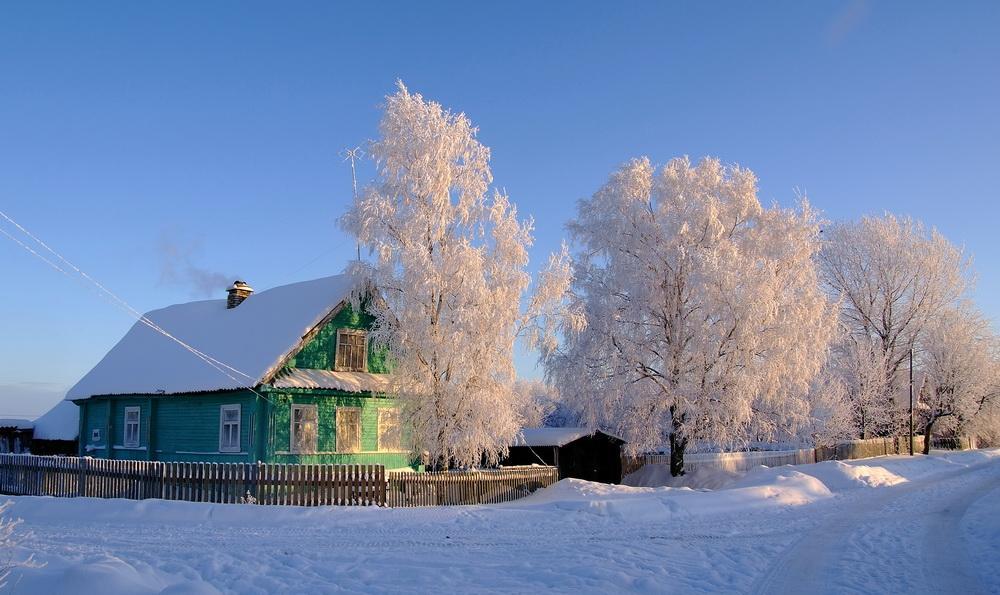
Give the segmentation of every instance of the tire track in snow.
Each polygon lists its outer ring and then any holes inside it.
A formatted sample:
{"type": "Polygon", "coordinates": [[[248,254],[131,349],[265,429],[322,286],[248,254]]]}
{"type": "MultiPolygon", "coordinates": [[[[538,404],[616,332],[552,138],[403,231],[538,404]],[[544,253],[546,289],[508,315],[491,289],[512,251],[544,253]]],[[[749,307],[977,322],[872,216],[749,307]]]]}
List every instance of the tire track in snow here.
{"type": "MultiPolygon", "coordinates": [[[[761,594],[786,593],[843,593],[846,585],[838,584],[846,557],[865,545],[850,538],[855,534],[889,529],[890,535],[880,535],[881,540],[891,539],[894,546],[910,526],[921,524],[923,530],[917,532],[916,559],[894,556],[887,560],[879,559],[887,553],[877,547],[859,557],[866,563],[896,570],[900,564],[911,563],[910,573],[906,578],[914,579],[913,565],[918,565],[915,574],[923,579],[922,584],[908,585],[906,590],[919,589],[929,593],[960,592],[972,595],[984,591],[976,573],[968,567],[966,552],[960,527],[962,518],[970,505],[1000,484],[1000,462],[987,462],[879,490],[874,494],[864,496],[834,511],[829,521],[818,525],[788,546],[755,583],[751,592],[761,594]],[[900,511],[898,506],[907,498],[917,500],[900,511]]],[[[846,587],[853,591],[891,592],[898,591],[893,585],[876,582],[869,584],[854,584],[846,587]]],[[[864,574],[858,566],[851,566],[853,575],[864,574]]]]}
{"type": "Polygon", "coordinates": [[[936,506],[927,512],[923,544],[924,578],[929,592],[938,593],[954,592],[966,595],[975,595],[986,592],[975,569],[970,566],[968,551],[961,529],[962,520],[971,505],[988,494],[1000,484],[1000,477],[994,476],[985,481],[977,482],[972,489],[965,492],[941,506],[936,506]]]}

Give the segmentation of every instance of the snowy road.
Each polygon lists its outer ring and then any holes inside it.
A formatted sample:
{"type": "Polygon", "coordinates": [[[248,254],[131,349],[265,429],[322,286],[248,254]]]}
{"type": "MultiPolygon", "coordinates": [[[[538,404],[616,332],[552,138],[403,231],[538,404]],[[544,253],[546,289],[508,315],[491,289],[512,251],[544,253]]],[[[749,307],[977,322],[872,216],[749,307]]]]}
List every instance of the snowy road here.
{"type": "Polygon", "coordinates": [[[674,592],[781,593],[1000,592],[1000,450],[911,459],[899,457],[757,470],[723,490],[707,491],[661,488],[632,488],[568,481],[511,505],[403,510],[271,507],[81,499],[17,498],[14,510],[35,535],[24,545],[47,563],[46,568],[22,571],[14,579],[15,593],[126,593],[439,592],[674,592]]]}
{"type": "MultiPolygon", "coordinates": [[[[969,595],[988,592],[983,579],[995,581],[991,586],[996,591],[996,576],[982,576],[969,562],[969,549],[961,532],[961,523],[970,505],[1000,489],[1000,465],[993,460],[883,489],[839,507],[829,513],[830,520],[819,524],[794,541],[754,585],[753,593],[792,593],[808,586],[811,593],[879,592],[934,593],[961,593],[969,595]]],[[[986,569],[993,574],[997,567],[986,569]]]]}

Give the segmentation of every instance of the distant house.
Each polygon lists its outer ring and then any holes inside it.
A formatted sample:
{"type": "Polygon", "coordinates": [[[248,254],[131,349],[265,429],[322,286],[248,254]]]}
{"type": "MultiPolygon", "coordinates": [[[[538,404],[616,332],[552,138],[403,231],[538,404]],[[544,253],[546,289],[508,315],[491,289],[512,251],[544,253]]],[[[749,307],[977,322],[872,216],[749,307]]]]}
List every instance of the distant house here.
{"type": "Polygon", "coordinates": [[[0,453],[19,453],[28,452],[31,442],[34,426],[30,420],[17,418],[0,418],[0,453]]]}
{"type": "Polygon", "coordinates": [[[560,479],[575,478],[606,483],[619,483],[622,477],[621,447],[626,441],[610,434],[578,427],[556,428],[523,428],[521,435],[510,450],[504,465],[552,465],[558,467],[560,479]]]}
{"type": "Polygon", "coordinates": [[[78,450],[77,440],[78,424],[78,407],[70,402],[62,401],[49,411],[33,421],[25,419],[0,419],[0,453],[28,453],[40,455],[75,455],[78,450]]]}
{"type": "Polygon", "coordinates": [[[147,313],[147,320],[187,344],[186,348],[139,321],[65,397],[79,406],[79,453],[102,458],[174,461],[377,464],[392,468],[409,467],[413,460],[403,441],[396,401],[384,395],[388,382],[385,354],[371,347],[367,335],[372,319],[365,311],[354,311],[348,302],[355,285],[348,276],[341,275],[278,287],[257,293],[242,281],[232,284],[228,298],[180,304],[147,313]]]}

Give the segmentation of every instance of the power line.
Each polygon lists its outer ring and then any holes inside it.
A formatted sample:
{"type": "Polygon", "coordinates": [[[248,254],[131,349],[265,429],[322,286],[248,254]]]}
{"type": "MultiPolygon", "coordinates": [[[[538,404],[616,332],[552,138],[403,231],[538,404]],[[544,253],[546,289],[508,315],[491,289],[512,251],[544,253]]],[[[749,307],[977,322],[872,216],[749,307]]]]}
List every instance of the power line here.
{"type": "MultiPolygon", "coordinates": [[[[156,332],[172,340],[227,377],[234,382],[241,383],[237,378],[226,372],[226,368],[256,383],[256,378],[208,355],[171,334],[134,308],[99,282],[64,257],[39,238],[1,210],[0,216],[37,243],[83,278],[93,284],[104,294],[113,299],[116,304],[131,316],[156,332]]],[[[0,232],[29,252],[68,277],[73,277],[68,272],[0,227],[0,232]]],[[[247,387],[255,394],[266,401],[271,401],[250,387],[247,387]]]]}

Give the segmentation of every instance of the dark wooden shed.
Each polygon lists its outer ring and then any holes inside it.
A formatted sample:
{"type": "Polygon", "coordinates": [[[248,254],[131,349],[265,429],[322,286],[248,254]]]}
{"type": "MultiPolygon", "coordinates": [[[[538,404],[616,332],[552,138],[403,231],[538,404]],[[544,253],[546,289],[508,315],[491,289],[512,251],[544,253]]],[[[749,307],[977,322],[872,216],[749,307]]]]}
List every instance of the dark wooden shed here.
{"type": "Polygon", "coordinates": [[[525,428],[516,443],[510,447],[509,455],[502,465],[550,465],[558,467],[560,479],[575,478],[606,483],[619,483],[621,479],[621,447],[625,442],[620,438],[601,431],[594,431],[584,428],[572,427],[568,428],[525,428]]]}
{"type": "Polygon", "coordinates": [[[33,425],[31,421],[24,419],[0,419],[0,453],[24,453],[29,451],[31,445],[33,430],[33,425]]]}

